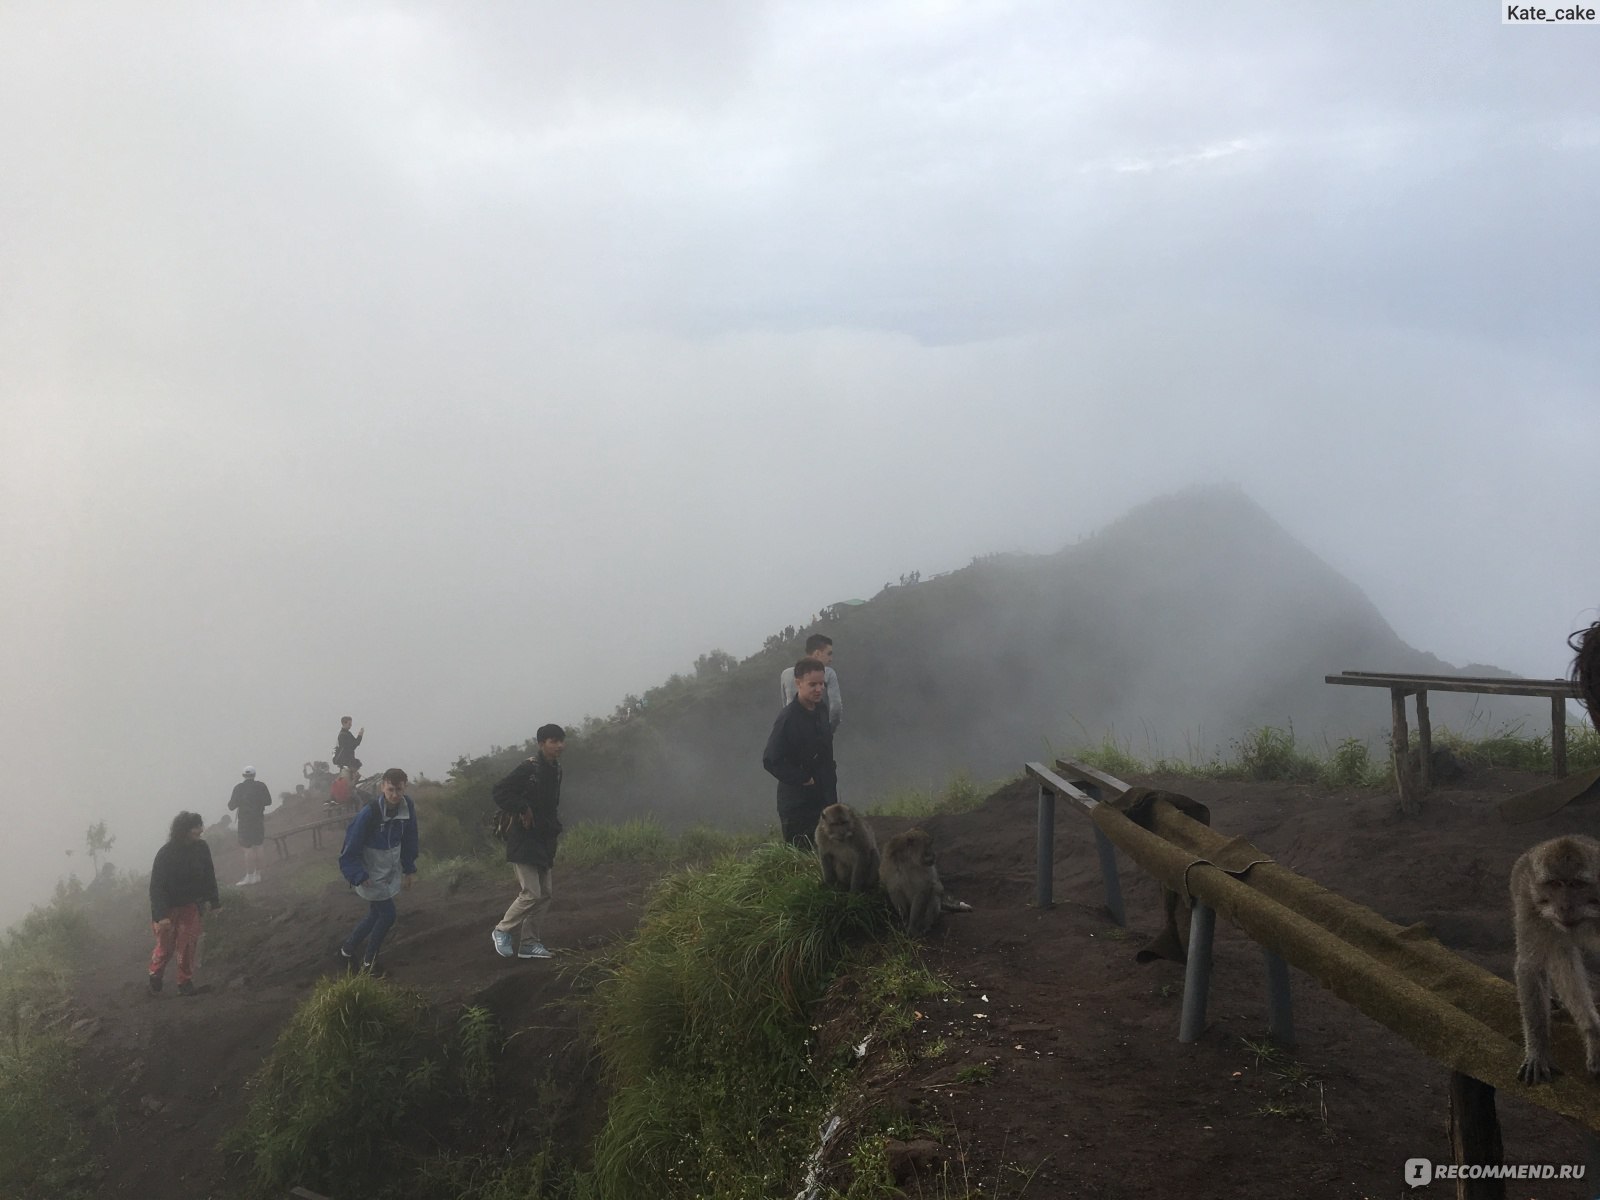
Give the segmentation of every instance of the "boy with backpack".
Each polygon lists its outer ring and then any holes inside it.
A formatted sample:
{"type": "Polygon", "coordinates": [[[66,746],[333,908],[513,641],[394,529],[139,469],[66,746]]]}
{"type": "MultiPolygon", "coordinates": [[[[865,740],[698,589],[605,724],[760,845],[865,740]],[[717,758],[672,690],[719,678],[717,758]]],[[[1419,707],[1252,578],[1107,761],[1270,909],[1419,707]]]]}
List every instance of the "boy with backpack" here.
{"type": "Polygon", "coordinates": [[[503,958],[544,959],[553,957],[540,938],[542,920],[552,898],[551,873],[556,846],[562,827],[557,816],[562,776],[559,760],[566,744],[564,731],[559,725],[547,724],[536,730],[538,752],[497,783],[493,790],[494,802],[501,815],[499,826],[506,841],[506,857],[515,872],[520,890],[491,934],[495,951],[503,958]]]}

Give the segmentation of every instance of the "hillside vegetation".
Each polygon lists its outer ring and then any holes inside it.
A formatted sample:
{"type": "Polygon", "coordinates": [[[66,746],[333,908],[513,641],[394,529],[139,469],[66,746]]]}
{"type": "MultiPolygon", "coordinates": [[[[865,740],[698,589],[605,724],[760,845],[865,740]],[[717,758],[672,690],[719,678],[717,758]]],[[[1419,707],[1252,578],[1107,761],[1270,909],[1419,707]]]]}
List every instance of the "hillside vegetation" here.
{"type": "MultiPolygon", "coordinates": [[[[808,632],[833,636],[846,713],[836,744],[845,801],[909,787],[934,788],[959,769],[985,779],[1011,772],[1019,759],[1108,738],[1144,758],[1204,762],[1229,755],[1231,744],[1261,726],[1295,730],[1300,746],[1326,754],[1350,736],[1372,741],[1387,732],[1388,711],[1380,694],[1325,685],[1323,676],[1350,668],[1450,673],[1455,667],[1403,643],[1360,589],[1303,546],[1235,488],[1207,488],[1155,500],[1078,544],[1048,556],[996,555],[938,577],[907,576],[862,605],[829,605],[812,625],[780,631],[744,661],[717,649],[700,656],[692,671],[620,703],[611,715],[576,722],[567,757],[566,804],[576,813],[607,820],[652,813],[672,828],[697,823],[760,829],[771,819],[771,782],[760,766],[761,751],[779,704],[778,675],[800,655],[808,632]]],[[[1439,693],[1433,697],[1433,722],[1479,738],[1506,728],[1529,735],[1549,722],[1544,704],[1439,693]]],[[[451,782],[487,800],[487,787],[530,747],[458,761],[451,782]]],[[[1473,664],[1463,673],[1495,674],[1495,668],[1473,664]]]]}

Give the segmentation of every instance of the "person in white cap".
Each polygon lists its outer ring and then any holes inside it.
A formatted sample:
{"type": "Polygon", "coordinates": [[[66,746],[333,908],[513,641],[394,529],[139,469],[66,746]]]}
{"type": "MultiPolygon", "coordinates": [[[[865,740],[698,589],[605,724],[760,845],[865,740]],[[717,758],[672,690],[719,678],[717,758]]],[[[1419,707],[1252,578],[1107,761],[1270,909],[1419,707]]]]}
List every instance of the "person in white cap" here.
{"type": "Polygon", "coordinates": [[[273,802],[267,785],[257,780],[254,766],[246,766],[243,771],[243,779],[234,787],[228,805],[229,810],[237,812],[237,830],[239,842],[244,849],[246,873],[236,887],[261,883],[262,847],[264,840],[264,812],[273,802]]]}

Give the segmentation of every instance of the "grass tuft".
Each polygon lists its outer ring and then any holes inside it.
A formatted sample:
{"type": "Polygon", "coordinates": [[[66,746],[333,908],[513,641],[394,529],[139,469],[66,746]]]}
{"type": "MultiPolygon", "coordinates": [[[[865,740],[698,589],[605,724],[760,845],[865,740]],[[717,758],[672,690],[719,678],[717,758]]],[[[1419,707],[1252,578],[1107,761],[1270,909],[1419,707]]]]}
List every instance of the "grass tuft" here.
{"type": "MultiPolygon", "coordinates": [[[[770,843],[748,855],[670,876],[659,885],[633,938],[604,963],[594,989],[595,1031],[606,1075],[616,1090],[605,1127],[595,1144],[592,1186],[603,1197],[740,1197],[777,1194],[791,1183],[792,1166],[803,1158],[830,1097],[828,1065],[816,1061],[810,1014],[855,946],[868,939],[897,940],[881,896],[848,894],[819,886],[812,856],[770,843]]],[[[894,973],[881,975],[866,1010],[928,977],[907,962],[894,973]]]]}
{"type": "MultiPolygon", "coordinates": [[[[1320,756],[1299,745],[1292,727],[1263,726],[1230,743],[1231,755],[1202,758],[1143,760],[1108,733],[1096,744],[1079,747],[1069,756],[1122,779],[1154,774],[1193,778],[1296,782],[1340,789],[1391,787],[1393,774],[1387,745],[1376,755],[1367,739],[1347,737],[1320,756]]],[[[1553,758],[1547,734],[1522,734],[1517,726],[1475,740],[1440,726],[1432,732],[1434,750],[1448,749],[1468,768],[1505,767],[1546,774],[1553,772],[1553,758]]],[[[1600,767],[1600,733],[1586,723],[1568,729],[1568,765],[1572,772],[1600,767]]]]}
{"type": "Polygon", "coordinates": [[[963,770],[951,775],[942,788],[925,790],[912,787],[901,788],[870,802],[864,810],[867,815],[912,819],[919,819],[943,813],[955,813],[971,811],[981,806],[984,800],[1001,786],[1001,782],[986,784],[976,782],[963,770]]]}
{"type": "Polygon", "coordinates": [[[373,1163],[393,1154],[414,1114],[440,1083],[441,1063],[433,1051],[426,1006],[420,994],[358,975],[321,981],[291,1019],[252,1084],[253,1098],[243,1123],[226,1139],[225,1148],[248,1159],[252,1181],[260,1192],[282,1192],[298,1185],[337,1195],[360,1193],[371,1187],[373,1163]]]}

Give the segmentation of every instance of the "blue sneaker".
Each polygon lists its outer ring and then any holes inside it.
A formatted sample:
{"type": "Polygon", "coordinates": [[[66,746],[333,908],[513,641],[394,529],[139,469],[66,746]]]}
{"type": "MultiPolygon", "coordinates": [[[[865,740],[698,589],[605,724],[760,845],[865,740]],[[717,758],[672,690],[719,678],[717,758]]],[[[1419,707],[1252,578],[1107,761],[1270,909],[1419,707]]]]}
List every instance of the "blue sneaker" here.
{"type": "Polygon", "coordinates": [[[493,944],[496,952],[503,958],[510,958],[515,956],[515,950],[511,934],[507,932],[496,929],[492,931],[493,944]]]}
{"type": "Polygon", "coordinates": [[[542,941],[532,940],[522,942],[516,956],[521,959],[548,959],[554,957],[553,953],[543,945],[542,941]]]}

